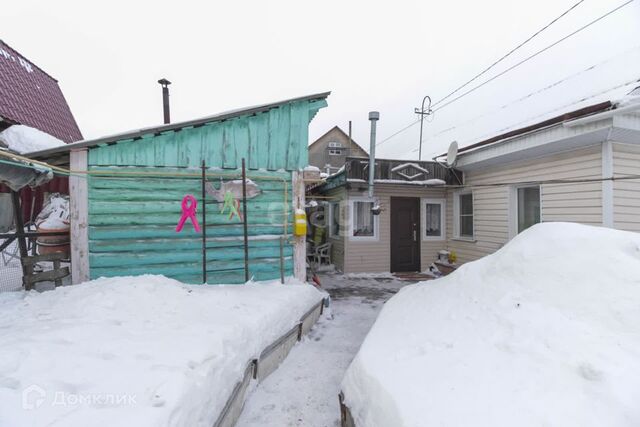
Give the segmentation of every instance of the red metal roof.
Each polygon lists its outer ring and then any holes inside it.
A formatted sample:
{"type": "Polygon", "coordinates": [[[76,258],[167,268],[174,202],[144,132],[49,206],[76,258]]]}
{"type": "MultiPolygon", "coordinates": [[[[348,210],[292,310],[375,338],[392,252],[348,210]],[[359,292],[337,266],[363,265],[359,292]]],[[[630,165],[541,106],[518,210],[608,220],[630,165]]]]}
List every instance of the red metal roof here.
{"type": "Polygon", "coordinates": [[[50,134],[68,143],[81,140],[82,135],[59,86],[57,81],[6,44],[0,39],[0,117],[14,124],[22,124],[33,127],[50,134]]]}

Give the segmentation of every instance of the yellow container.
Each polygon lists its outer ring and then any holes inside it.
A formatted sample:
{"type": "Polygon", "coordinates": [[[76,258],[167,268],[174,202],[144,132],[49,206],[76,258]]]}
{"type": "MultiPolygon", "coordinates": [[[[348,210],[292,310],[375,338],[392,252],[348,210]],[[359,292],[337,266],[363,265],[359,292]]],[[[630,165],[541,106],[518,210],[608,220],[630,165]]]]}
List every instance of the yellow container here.
{"type": "Polygon", "coordinates": [[[307,233],[307,222],[306,215],[305,211],[301,209],[296,209],[294,217],[294,235],[299,236],[305,236],[307,233]]]}

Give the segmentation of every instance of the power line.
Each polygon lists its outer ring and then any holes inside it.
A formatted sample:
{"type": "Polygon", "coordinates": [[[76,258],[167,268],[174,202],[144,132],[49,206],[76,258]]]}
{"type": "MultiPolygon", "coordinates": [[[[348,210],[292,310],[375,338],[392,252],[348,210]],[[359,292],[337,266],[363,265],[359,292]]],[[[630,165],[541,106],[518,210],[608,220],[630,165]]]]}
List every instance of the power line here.
{"type": "MultiPolygon", "coordinates": [[[[454,102],[473,92],[507,73],[543,53],[598,22],[633,2],[635,0],[629,0],[624,3],[611,10],[586,24],[576,30],[553,43],[538,51],[526,58],[489,79],[458,96],[438,108],[433,110],[434,113],[444,108],[454,102]]],[[[420,120],[418,119],[399,130],[388,137],[378,142],[376,146],[380,145],[417,124],[420,120]]],[[[438,103],[445,99],[443,97],[438,103]]]]}
{"type": "Polygon", "coordinates": [[[447,95],[434,103],[434,107],[450,97],[483,75],[533,39],[547,29],[556,22],[565,16],[582,3],[584,2],[584,0],[580,0],[542,28],[537,31],[523,42],[518,45],[479,73],[447,95]]]}
{"type": "Polygon", "coordinates": [[[640,174],[625,174],[623,175],[606,177],[592,178],[559,179],[539,180],[518,181],[504,182],[496,182],[480,184],[460,185],[443,185],[433,188],[485,188],[509,186],[556,184],[585,184],[612,181],[640,180],[640,174]]]}
{"type": "Polygon", "coordinates": [[[629,0],[624,3],[611,10],[603,15],[588,23],[569,34],[524,59],[487,80],[449,101],[443,105],[435,109],[434,108],[434,113],[446,107],[456,101],[473,92],[498,78],[541,54],[564,41],[577,34],[624,7],[633,2],[635,0],[629,0]]]}
{"type": "MultiPolygon", "coordinates": [[[[519,122],[509,126],[501,129],[495,132],[499,134],[536,119],[538,119],[547,115],[558,111],[563,110],[573,105],[577,104],[604,94],[610,91],[634,84],[640,82],[640,76],[639,76],[632,79],[618,84],[612,87],[603,90],[596,93],[556,108],[541,114],[531,117],[519,122]]],[[[495,133],[493,132],[490,134],[486,134],[479,139],[482,139],[491,135],[495,133]]]]}
{"type": "MultiPolygon", "coordinates": [[[[529,118],[496,131],[493,131],[480,137],[465,141],[461,144],[478,140],[482,141],[484,139],[493,135],[499,134],[513,129],[520,125],[545,116],[552,113],[562,110],[574,105],[604,94],[610,91],[634,84],[640,82],[640,75],[638,77],[624,82],[590,95],[553,109],[529,118]]],[[[415,152],[418,150],[414,149],[410,152],[415,152]]]]}
{"type": "MultiPolygon", "coordinates": [[[[423,141],[429,139],[436,137],[468,125],[482,118],[519,103],[556,87],[568,81],[585,73],[592,71],[617,59],[628,55],[632,52],[640,49],[640,45],[639,45],[593,65],[567,76],[548,85],[531,92],[497,108],[476,116],[460,124],[449,127],[426,137],[423,141]]],[[[416,152],[418,150],[412,150],[412,152],[416,152]]]]}

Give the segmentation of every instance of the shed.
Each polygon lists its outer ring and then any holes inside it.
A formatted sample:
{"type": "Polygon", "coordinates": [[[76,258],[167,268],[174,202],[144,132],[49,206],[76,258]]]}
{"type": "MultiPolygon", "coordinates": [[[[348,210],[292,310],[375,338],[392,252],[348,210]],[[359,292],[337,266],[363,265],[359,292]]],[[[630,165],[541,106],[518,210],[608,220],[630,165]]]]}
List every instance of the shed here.
{"type": "Polygon", "coordinates": [[[245,282],[244,219],[247,218],[248,275],[256,280],[276,279],[283,273],[305,279],[305,240],[292,235],[293,209],[305,206],[302,171],[308,164],[308,125],[319,109],[326,106],[327,92],[228,112],[200,119],[139,130],[34,153],[29,156],[61,165],[68,156],[71,172],[70,184],[72,231],[72,267],[74,283],[105,276],[161,274],[189,283],[241,283],[245,282]],[[257,196],[246,199],[246,212],[237,198],[223,201],[212,198],[211,193],[221,194],[231,181],[241,179],[243,158],[246,165],[246,177],[255,184],[257,196]],[[181,204],[185,195],[193,195],[198,203],[196,217],[203,230],[198,234],[189,221],[181,232],[175,231],[182,214],[181,204]],[[210,194],[203,197],[205,183],[210,194]],[[202,216],[206,207],[206,221],[202,216]]]}

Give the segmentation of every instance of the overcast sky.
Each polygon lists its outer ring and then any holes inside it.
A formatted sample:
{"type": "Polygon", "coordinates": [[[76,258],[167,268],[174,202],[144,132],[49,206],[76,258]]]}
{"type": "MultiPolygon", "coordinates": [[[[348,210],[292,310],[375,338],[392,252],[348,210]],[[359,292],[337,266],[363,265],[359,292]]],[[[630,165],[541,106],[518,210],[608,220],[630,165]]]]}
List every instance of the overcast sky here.
{"type": "MultiPolygon", "coordinates": [[[[86,139],[162,123],[160,77],[171,79],[172,121],[187,120],[235,108],[330,90],[329,107],[319,113],[310,126],[310,142],[336,124],[347,130],[349,120],[353,121],[354,139],[368,150],[369,136],[368,110],[378,110],[381,114],[378,130],[379,142],[417,119],[413,111],[427,94],[437,101],[573,5],[579,0],[538,0],[534,2],[507,0],[463,1],[303,1],[299,0],[249,1],[139,1],[79,2],[21,0],[2,10],[2,39],[58,80],[86,139]]],[[[465,145],[499,132],[601,100],[620,96],[635,86],[627,83],[640,78],[640,0],[635,2],[470,95],[438,111],[424,127],[425,143],[423,158],[442,153],[453,139],[465,145]]],[[[483,78],[488,78],[626,1],[622,0],[587,0],[483,78]]],[[[419,124],[379,145],[378,157],[417,158],[419,124]]]]}

